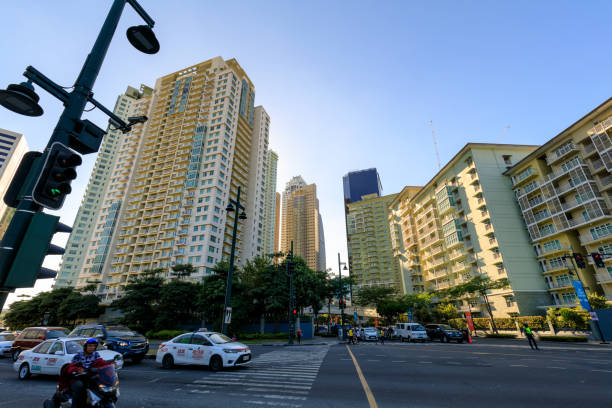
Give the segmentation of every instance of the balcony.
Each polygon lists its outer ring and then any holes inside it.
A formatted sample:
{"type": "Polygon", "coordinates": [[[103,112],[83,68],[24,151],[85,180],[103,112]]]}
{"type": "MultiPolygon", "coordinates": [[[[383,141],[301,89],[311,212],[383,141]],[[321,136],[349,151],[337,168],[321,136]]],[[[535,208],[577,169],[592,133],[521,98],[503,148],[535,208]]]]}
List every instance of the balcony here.
{"type": "Polygon", "coordinates": [[[609,272],[597,272],[596,275],[596,279],[598,283],[603,284],[612,284],[612,274],[609,272]]]}
{"type": "Polygon", "coordinates": [[[548,285],[549,289],[564,289],[573,288],[571,281],[566,281],[568,282],[548,282],[548,285]]]}
{"type": "Polygon", "coordinates": [[[546,161],[548,165],[551,165],[556,162],[562,159],[567,157],[570,153],[579,151],[577,147],[576,146],[572,144],[568,149],[559,154],[558,154],[554,152],[551,153],[546,156],[546,161]]]}

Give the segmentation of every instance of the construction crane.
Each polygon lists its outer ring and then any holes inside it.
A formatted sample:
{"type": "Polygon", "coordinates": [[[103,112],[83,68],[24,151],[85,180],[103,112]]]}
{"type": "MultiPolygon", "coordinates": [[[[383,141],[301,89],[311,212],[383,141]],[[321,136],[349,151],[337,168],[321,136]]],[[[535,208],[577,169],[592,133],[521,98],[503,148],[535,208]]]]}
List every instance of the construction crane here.
{"type": "Polygon", "coordinates": [[[508,126],[505,126],[498,136],[497,139],[498,141],[501,140],[502,137],[505,133],[510,127],[510,125],[506,125],[508,126]]]}
{"type": "Polygon", "coordinates": [[[441,168],[441,164],[439,152],[434,129],[433,122],[434,121],[430,120],[430,123],[432,131],[432,136],[435,150],[437,161],[439,171],[441,168]]]}

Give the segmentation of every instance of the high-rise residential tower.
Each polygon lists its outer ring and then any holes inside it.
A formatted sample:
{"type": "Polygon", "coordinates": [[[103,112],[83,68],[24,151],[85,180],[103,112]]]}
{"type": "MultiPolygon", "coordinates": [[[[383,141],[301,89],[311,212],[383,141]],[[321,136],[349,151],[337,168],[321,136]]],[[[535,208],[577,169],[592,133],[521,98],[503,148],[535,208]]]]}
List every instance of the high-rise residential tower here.
{"type": "Polygon", "coordinates": [[[263,108],[254,106],[255,93],[253,84],[235,59],[227,60],[217,57],[157,79],[152,97],[139,99],[133,109],[133,115],[145,114],[150,120],[124,137],[124,145],[112,171],[118,184],[109,184],[91,240],[78,285],[82,286],[92,281],[101,281],[97,292],[107,301],[120,296],[128,280],[150,269],[161,268],[166,271],[175,264],[192,264],[196,270],[194,280],[209,274],[218,262],[229,257],[234,220],[242,211],[225,212],[230,199],[235,200],[241,186],[241,203],[245,208],[247,220],[239,220],[236,249],[236,264],[241,265],[249,258],[261,254],[262,245],[265,190],[265,160],[268,144],[269,118],[263,108]]]}
{"type": "MultiPolygon", "coordinates": [[[[82,201],[73,225],[73,230],[66,245],[66,252],[62,259],[62,263],[55,282],[54,287],[60,287],[75,286],[79,275],[83,267],[94,229],[99,221],[101,208],[104,208],[104,213],[108,215],[109,205],[103,205],[108,199],[107,194],[117,195],[120,184],[129,181],[127,172],[120,172],[116,169],[118,158],[123,162],[127,162],[128,151],[121,150],[128,146],[123,144],[125,138],[134,138],[135,133],[126,135],[112,126],[108,126],[106,135],[103,140],[82,201]],[[113,187],[107,192],[112,179],[113,187]]],[[[136,102],[142,98],[150,98],[152,94],[152,89],[142,84],[139,90],[128,86],[126,92],[118,96],[113,113],[125,121],[133,114],[136,102]]],[[[103,264],[108,246],[102,238],[102,243],[93,247],[96,252],[94,258],[90,260],[90,268],[103,264]]],[[[102,232],[98,232],[99,236],[110,237],[114,225],[110,225],[102,232]]],[[[133,162],[134,151],[129,161],[133,162]]],[[[106,215],[101,222],[106,223],[106,215]]]]}
{"type": "Polygon", "coordinates": [[[324,271],[326,267],[322,219],[319,212],[319,205],[317,197],[315,184],[306,185],[301,175],[293,178],[286,184],[286,188],[283,193],[281,251],[287,253],[293,241],[294,254],[303,258],[311,269],[324,271]]]}
{"type": "Polygon", "coordinates": [[[612,302],[612,256],[602,255],[604,267],[597,267],[589,254],[596,252],[606,254],[612,254],[612,98],[610,98],[527,156],[513,164],[506,174],[510,176],[515,195],[533,248],[537,254],[538,267],[555,306],[571,306],[579,304],[572,281],[579,278],[588,294],[603,294],[612,302]],[[573,266],[571,253],[582,253],[588,261],[585,269],[577,268],[578,277],[572,272],[573,266]]]}
{"type": "Polygon", "coordinates": [[[22,158],[28,150],[28,148],[24,135],[6,130],[0,128],[0,240],[4,234],[14,213],[14,209],[5,204],[3,198],[18,168],[22,158]]]}
{"type": "MultiPolygon", "coordinates": [[[[411,287],[406,292],[432,291],[450,288],[469,281],[476,276],[485,276],[493,280],[508,278],[510,287],[490,291],[487,295],[495,317],[538,314],[543,311],[538,307],[549,304],[550,298],[527,233],[522,225],[520,211],[513,197],[509,180],[503,174],[507,168],[529,156],[538,146],[468,143],[423,187],[417,191],[411,188],[404,189],[390,205],[391,213],[389,217],[394,251],[403,266],[411,269],[402,271],[411,278],[404,280],[405,284],[411,287]]],[[[462,311],[470,311],[486,316],[483,304],[467,304],[468,299],[455,299],[456,306],[462,311]]]]}
{"type": "Polygon", "coordinates": [[[268,153],[266,167],[265,193],[264,226],[263,249],[264,254],[276,253],[275,244],[275,237],[277,233],[277,213],[276,202],[277,168],[278,156],[276,152],[269,150],[268,153]]]}
{"type": "Polygon", "coordinates": [[[361,200],[364,195],[376,194],[378,196],[382,196],[382,186],[379,175],[376,168],[368,169],[350,172],[343,177],[343,187],[345,203],[352,203],[361,200]]]}

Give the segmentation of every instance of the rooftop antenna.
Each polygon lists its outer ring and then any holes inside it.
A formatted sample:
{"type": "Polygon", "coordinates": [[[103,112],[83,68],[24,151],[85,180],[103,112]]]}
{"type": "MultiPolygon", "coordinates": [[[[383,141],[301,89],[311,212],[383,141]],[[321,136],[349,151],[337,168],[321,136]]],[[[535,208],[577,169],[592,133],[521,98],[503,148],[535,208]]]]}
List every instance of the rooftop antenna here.
{"type": "Polygon", "coordinates": [[[432,131],[432,136],[435,150],[437,161],[439,171],[441,168],[441,163],[438,149],[435,132],[432,119],[431,121],[430,119],[430,123],[432,131]]]}

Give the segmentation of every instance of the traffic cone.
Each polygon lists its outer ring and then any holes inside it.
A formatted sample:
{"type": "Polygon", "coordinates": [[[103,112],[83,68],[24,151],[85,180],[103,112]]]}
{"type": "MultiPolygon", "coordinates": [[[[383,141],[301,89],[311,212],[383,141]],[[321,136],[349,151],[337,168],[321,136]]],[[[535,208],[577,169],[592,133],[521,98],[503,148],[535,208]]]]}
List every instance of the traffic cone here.
{"type": "Polygon", "coordinates": [[[472,339],[470,331],[468,329],[468,343],[472,344],[470,343],[472,343],[472,339]]]}

